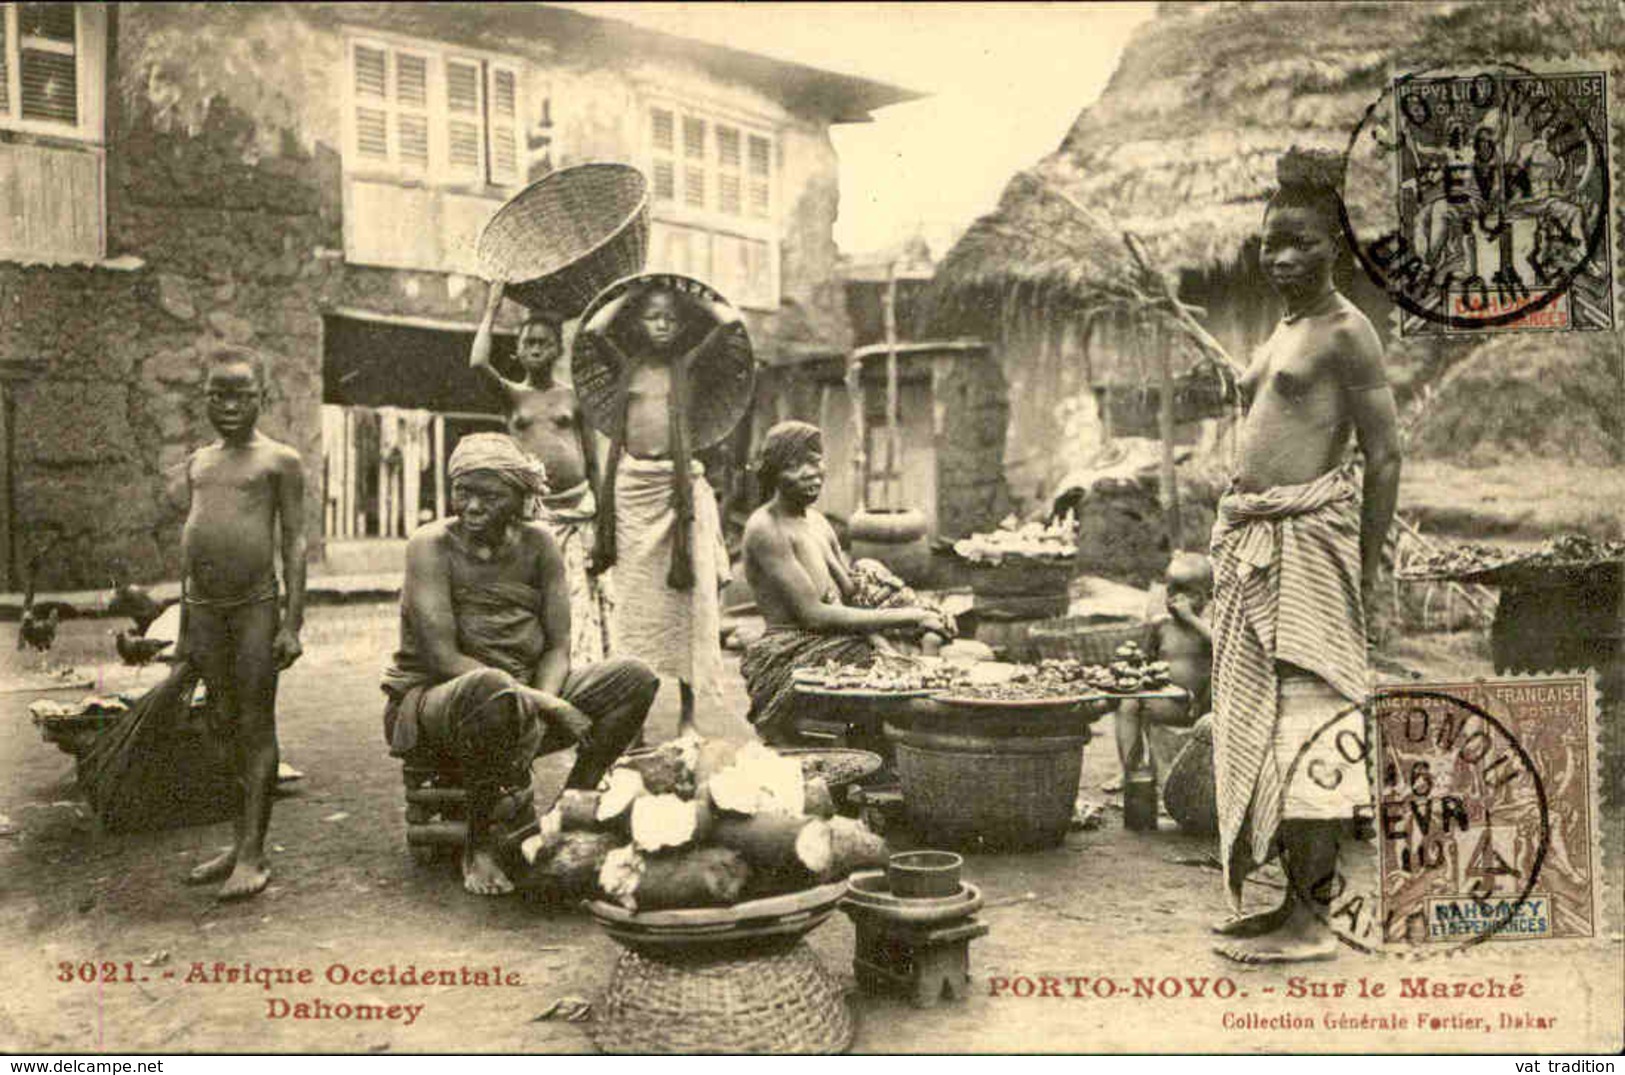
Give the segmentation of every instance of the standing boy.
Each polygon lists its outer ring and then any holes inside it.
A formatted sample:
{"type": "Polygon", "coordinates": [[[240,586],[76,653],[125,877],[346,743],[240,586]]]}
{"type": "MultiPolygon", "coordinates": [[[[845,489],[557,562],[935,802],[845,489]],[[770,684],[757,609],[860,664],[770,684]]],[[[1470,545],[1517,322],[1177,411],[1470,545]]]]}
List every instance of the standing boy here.
{"type": "Polygon", "coordinates": [[[256,431],[267,382],[265,359],[249,349],[221,346],[206,354],[206,413],[221,439],[195,452],[186,463],[190,506],[183,533],[182,620],[176,654],[196,664],[206,684],[215,725],[232,736],[242,801],[232,848],[191,870],[189,884],[222,881],[221,899],[253,896],[268,884],[270,873],[264,845],[279,760],[274,716],[277,675],[299,657],[305,593],[304,479],[300,457],[293,449],[256,431]],[[279,541],[287,594],[286,618],[279,617],[275,553],[279,541]]]}

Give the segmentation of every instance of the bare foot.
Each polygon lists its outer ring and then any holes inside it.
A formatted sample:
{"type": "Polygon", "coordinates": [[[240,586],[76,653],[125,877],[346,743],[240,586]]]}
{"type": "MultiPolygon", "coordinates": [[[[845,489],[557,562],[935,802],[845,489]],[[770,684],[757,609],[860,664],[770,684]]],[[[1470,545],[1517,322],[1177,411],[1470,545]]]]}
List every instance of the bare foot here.
{"type": "Polygon", "coordinates": [[[231,875],[236,864],[236,848],[232,847],[193,868],[187,875],[187,884],[205,884],[223,880],[231,875]]]}
{"type": "Polygon", "coordinates": [[[1338,942],[1335,937],[1328,936],[1320,940],[1302,940],[1273,934],[1248,941],[1216,945],[1213,950],[1218,954],[1239,963],[1248,964],[1280,964],[1334,960],[1338,954],[1338,942]]]}
{"type": "Polygon", "coordinates": [[[238,861],[219,891],[217,898],[223,901],[247,898],[256,894],[264,889],[270,880],[270,871],[267,863],[262,859],[238,861]]]}
{"type": "Polygon", "coordinates": [[[1290,914],[1291,908],[1290,901],[1286,901],[1276,908],[1251,914],[1235,916],[1211,928],[1211,932],[1221,936],[1241,938],[1251,938],[1276,931],[1285,923],[1290,914]]]}
{"type": "Polygon", "coordinates": [[[472,894],[492,896],[508,894],[514,891],[514,885],[497,864],[490,850],[483,847],[465,852],[463,862],[464,889],[472,894]]]}

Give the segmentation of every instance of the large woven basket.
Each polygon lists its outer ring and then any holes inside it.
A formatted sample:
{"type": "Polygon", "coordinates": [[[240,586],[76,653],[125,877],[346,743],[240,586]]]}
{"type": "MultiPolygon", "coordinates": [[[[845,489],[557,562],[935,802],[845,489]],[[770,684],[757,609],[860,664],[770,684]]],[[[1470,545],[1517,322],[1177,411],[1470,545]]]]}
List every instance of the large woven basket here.
{"type": "Polygon", "coordinates": [[[619,959],[589,1034],[602,1052],[629,1054],[835,1054],[851,1046],[854,1022],[837,982],[803,941],[783,949],[735,958],[671,961],[627,951],[619,959]]]}
{"type": "Polygon", "coordinates": [[[1072,559],[1008,557],[997,563],[973,563],[968,572],[970,588],[978,598],[990,597],[1065,596],[1072,578],[1078,571],[1072,559]]]}
{"type": "Polygon", "coordinates": [[[622,430],[626,401],[622,356],[637,362],[641,350],[639,316],[644,297],[658,288],[676,293],[686,326],[673,350],[679,354],[699,345],[718,324],[727,325],[720,339],[693,361],[687,386],[689,447],[696,452],[725,440],[749,410],[754,394],[755,362],[750,339],[742,319],[721,294],[699,280],[673,273],[648,273],[619,280],[598,293],[584,313],[571,353],[572,378],[583,409],[594,428],[613,438],[622,430]]]}
{"type": "Polygon", "coordinates": [[[935,735],[888,725],[886,731],[895,743],[897,766],[910,826],[927,844],[965,847],[977,845],[994,851],[1051,847],[1063,841],[1077,796],[1087,735],[990,737],[935,735]]]}
{"type": "Polygon", "coordinates": [[[501,208],[483,229],[476,250],[482,276],[507,283],[506,295],[551,319],[562,321],[579,316],[599,290],[618,279],[641,271],[645,263],[649,228],[647,182],[640,170],[623,164],[588,163],[556,171],[524,189],[501,208]]]}
{"type": "Polygon", "coordinates": [[[1029,644],[1045,659],[1073,659],[1091,665],[1110,664],[1117,648],[1127,642],[1133,642],[1144,648],[1149,642],[1150,625],[1143,620],[1120,617],[1089,615],[1046,620],[1032,625],[1028,633],[1029,644]]]}

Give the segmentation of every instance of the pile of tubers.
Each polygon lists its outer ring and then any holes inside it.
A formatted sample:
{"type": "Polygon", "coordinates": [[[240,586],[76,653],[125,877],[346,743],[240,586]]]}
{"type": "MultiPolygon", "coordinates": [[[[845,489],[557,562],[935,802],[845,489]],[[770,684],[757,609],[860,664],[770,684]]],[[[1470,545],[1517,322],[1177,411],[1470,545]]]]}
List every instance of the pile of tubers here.
{"type": "Polygon", "coordinates": [[[631,752],[615,764],[595,791],[567,790],[521,848],[533,884],[564,898],[602,897],[632,911],[725,906],[844,879],[855,870],[886,865],[888,854],[884,840],[856,820],[837,816],[831,790],[820,775],[804,775],[801,763],[758,743],[740,744],[685,736],[651,749],[631,752]]]}

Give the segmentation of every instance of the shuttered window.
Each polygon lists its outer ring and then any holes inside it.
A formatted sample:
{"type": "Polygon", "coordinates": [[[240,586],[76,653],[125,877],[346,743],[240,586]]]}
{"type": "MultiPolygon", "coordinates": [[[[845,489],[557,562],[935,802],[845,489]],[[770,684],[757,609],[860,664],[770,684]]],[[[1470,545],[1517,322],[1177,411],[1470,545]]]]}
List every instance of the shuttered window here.
{"type": "Polygon", "coordinates": [[[347,161],[353,171],[462,184],[515,185],[522,179],[520,83],[518,65],[446,54],[428,46],[412,47],[385,42],[355,40],[350,49],[350,85],[353,99],[351,151],[347,161]]]}
{"type": "Polygon", "coordinates": [[[750,308],[769,309],[778,306],[778,228],[773,187],[776,164],[774,137],[766,127],[756,127],[731,117],[656,99],[647,105],[646,149],[652,196],[651,270],[684,273],[705,279],[733,302],[750,308]]]}
{"type": "Polygon", "coordinates": [[[69,3],[0,3],[0,127],[101,141],[100,121],[105,90],[100,83],[102,69],[100,47],[105,12],[98,10],[80,11],[81,6],[69,3]]]}
{"type": "Polygon", "coordinates": [[[106,5],[98,4],[48,3],[0,3],[0,128],[7,132],[0,142],[0,250],[0,259],[50,264],[91,263],[105,256],[105,231],[103,215],[106,5]]]}

